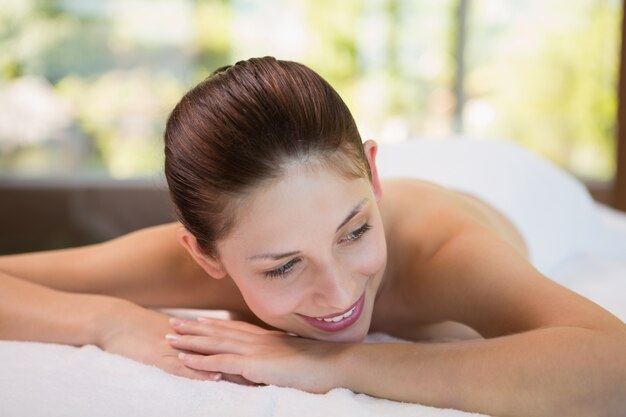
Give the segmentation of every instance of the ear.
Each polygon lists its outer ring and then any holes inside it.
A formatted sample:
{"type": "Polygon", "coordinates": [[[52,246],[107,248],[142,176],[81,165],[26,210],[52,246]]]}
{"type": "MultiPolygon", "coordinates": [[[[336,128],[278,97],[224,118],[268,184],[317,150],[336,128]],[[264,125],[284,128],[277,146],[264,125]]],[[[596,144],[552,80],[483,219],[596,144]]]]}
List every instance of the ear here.
{"type": "Polygon", "coordinates": [[[382,189],[379,178],[377,170],[376,162],[377,148],[377,143],[373,140],[367,140],[363,145],[366,156],[370,167],[372,179],[373,192],[377,202],[379,202],[382,197],[382,189]]]}
{"type": "Polygon", "coordinates": [[[185,248],[192,257],[203,269],[208,274],[215,279],[219,279],[223,278],[227,275],[226,271],[220,261],[211,256],[205,254],[199,246],[198,242],[195,236],[188,231],[185,227],[180,227],[177,231],[179,243],[185,248]]]}

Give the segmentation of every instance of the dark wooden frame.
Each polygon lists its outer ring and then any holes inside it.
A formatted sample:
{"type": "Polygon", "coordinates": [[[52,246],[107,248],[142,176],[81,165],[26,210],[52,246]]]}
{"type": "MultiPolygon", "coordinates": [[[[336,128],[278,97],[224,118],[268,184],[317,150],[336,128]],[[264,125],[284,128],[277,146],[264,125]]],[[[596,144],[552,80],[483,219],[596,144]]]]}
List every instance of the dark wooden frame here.
{"type": "Polygon", "coordinates": [[[626,212],[626,15],[623,10],[626,5],[626,0],[622,4],[621,36],[620,57],[619,63],[617,92],[618,108],[615,129],[616,171],[615,177],[612,181],[604,182],[586,182],[587,187],[596,200],[611,206],[622,211],[626,212]]]}
{"type": "Polygon", "coordinates": [[[621,36],[620,59],[618,90],[618,110],[616,132],[616,166],[617,166],[615,178],[613,185],[612,199],[613,206],[619,210],[626,211],[626,14],[624,13],[625,1],[622,7],[622,15],[621,36]]]}
{"type": "Polygon", "coordinates": [[[0,255],[5,254],[65,248],[102,242],[136,230],[158,224],[174,221],[174,212],[164,181],[143,179],[131,180],[120,180],[81,177],[73,179],[63,178],[18,179],[0,178],[0,255]]]}

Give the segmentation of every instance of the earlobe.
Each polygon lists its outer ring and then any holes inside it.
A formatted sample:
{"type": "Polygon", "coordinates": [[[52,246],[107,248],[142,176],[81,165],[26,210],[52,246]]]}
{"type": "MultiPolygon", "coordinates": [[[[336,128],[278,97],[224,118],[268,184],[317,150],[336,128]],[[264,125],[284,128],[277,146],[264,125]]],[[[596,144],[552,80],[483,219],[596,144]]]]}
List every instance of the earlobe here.
{"type": "Polygon", "coordinates": [[[373,192],[377,202],[382,198],[382,189],[379,178],[376,163],[377,147],[377,143],[372,139],[366,141],[363,145],[365,154],[367,158],[370,167],[372,179],[373,192]]]}
{"type": "Polygon", "coordinates": [[[197,263],[212,277],[216,279],[224,278],[227,274],[223,266],[219,260],[205,254],[200,247],[195,236],[189,232],[186,228],[181,227],[177,230],[178,240],[182,247],[183,246],[197,263]]]}

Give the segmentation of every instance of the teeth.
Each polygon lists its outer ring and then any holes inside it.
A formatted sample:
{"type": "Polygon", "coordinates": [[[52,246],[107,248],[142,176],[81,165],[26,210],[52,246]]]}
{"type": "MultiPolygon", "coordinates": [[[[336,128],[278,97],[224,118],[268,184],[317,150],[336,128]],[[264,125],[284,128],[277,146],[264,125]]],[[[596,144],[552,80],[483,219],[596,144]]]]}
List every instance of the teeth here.
{"type": "Polygon", "coordinates": [[[316,320],[320,321],[329,322],[333,322],[335,323],[340,321],[351,316],[355,310],[356,306],[352,308],[352,309],[345,313],[341,315],[329,318],[316,318],[316,320]]]}

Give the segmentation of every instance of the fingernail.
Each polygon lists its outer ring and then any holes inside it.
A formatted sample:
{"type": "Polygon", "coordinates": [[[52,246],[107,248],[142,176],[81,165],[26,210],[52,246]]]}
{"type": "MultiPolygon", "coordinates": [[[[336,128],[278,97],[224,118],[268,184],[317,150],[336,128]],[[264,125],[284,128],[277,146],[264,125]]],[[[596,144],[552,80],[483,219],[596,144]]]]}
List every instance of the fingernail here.
{"type": "Polygon", "coordinates": [[[215,374],[211,376],[211,380],[216,381],[220,381],[222,378],[222,374],[220,373],[216,373],[218,374],[215,374]]]}
{"type": "Polygon", "coordinates": [[[183,325],[183,321],[175,318],[170,318],[170,320],[169,321],[172,326],[176,327],[180,327],[183,325]]]}
{"type": "Polygon", "coordinates": [[[186,354],[182,352],[181,351],[178,355],[178,358],[183,361],[187,362],[191,360],[191,356],[186,354]]]}
{"type": "Polygon", "coordinates": [[[166,334],[165,337],[168,341],[175,342],[179,340],[179,336],[178,335],[170,334],[166,334]]]}
{"type": "Polygon", "coordinates": [[[197,321],[202,322],[206,322],[211,320],[209,318],[200,316],[201,317],[197,317],[197,321]]]}

